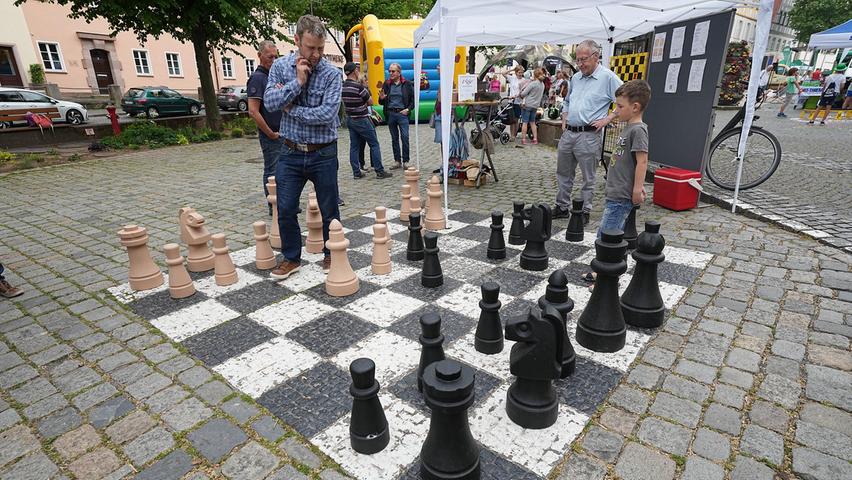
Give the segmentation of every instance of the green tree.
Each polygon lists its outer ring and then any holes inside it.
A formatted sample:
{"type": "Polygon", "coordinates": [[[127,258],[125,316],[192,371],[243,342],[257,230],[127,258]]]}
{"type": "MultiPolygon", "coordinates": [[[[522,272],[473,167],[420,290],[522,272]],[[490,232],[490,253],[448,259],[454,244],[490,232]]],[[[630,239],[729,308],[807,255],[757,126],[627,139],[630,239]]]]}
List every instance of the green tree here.
{"type": "Polygon", "coordinates": [[[796,0],[790,12],[790,25],[796,32],[796,39],[800,42],[807,44],[811,35],[838,25],[852,18],[852,0],[796,0]]]}
{"type": "MultiPolygon", "coordinates": [[[[255,0],[251,2],[220,0],[189,0],[183,1],[161,0],[47,0],[52,3],[70,6],[73,18],[82,18],[89,22],[97,18],[107,20],[113,35],[123,31],[133,32],[141,43],[145,43],[149,37],[157,38],[167,34],[183,42],[188,42],[193,45],[206,111],[207,125],[212,129],[221,130],[222,122],[217,103],[210,63],[211,53],[216,50],[231,50],[230,45],[253,44],[262,38],[286,39],[276,24],[275,18],[279,18],[281,4],[274,0],[255,0]]],[[[22,4],[27,0],[17,0],[16,5],[22,4]]]]}

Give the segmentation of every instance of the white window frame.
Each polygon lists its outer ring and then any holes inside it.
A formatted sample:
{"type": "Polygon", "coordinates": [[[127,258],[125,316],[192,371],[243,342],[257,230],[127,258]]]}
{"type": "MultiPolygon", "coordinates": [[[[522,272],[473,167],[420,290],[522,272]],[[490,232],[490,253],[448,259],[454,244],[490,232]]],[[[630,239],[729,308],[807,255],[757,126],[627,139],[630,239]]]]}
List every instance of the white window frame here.
{"type": "MultiPolygon", "coordinates": [[[[65,65],[64,58],[62,54],[60,45],[58,42],[50,41],[37,41],[37,46],[41,63],[47,73],[67,73],[65,65]],[[45,65],[41,50],[42,44],[47,45],[54,45],[56,48],[56,52],[59,58],[60,69],[53,68],[53,60],[51,57],[51,68],[49,68],[45,65]]],[[[50,55],[49,48],[48,50],[48,55],[50,55]]]]}
{"type": "MultiPolygon", "coordinates": [[[[153,71],[150,53],[147,49],[133,49],[132,52],[133,63],[135,68],[136,75],[140,77],[153,77],[153,71]],[[140,72],[140,66],[142,66],[136,63],[136,53],[144,53],[148,71],[146,72],[140,72]]],[[[141,56],[140,58],[140,63],[141,65],[141,56]]]]}
{"type": "Polygon", "coordinates": [[[246,77],[249,78],[257,67],[256,62],[256,60],[251,58],[246,58],[245,60],[244,58],[246,70],[246,77]],[[251,64],[251,68],[250,69],[249,64],[251,64]]]}
{"type": "Polygon", "coordinates": [[[165,52],[164,55],[166,63],[168,76],[174,78],[180,78],[184,77],[181,56],[179,52],[165,52]],[[176,59],[177,73],[172,74],[172,70],[169,64],[169,55],[174,55],[176,59]]]}
{"type": "Polygon", "coordinates": [[[234,75],[233,66],[233,59],[230,57],[221,57],[222,69],[223,79],[237,79],[234,75]],[[225,66],[227,62],[228,67],[228,71],[226,71],[225,66]]]}

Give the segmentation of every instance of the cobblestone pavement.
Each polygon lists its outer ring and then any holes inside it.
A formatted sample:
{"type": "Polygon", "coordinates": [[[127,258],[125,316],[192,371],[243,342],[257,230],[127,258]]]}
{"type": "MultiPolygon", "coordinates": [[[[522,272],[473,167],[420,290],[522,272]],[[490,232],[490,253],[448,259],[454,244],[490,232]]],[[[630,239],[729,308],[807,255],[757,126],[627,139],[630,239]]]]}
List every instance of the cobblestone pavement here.
{"type": "MultiPolygon", "coordinates": [[[[0,177],[0,254],[10,281],[27,289],[26,295],[0,304],[0,478],[125,478],[140,472],[136,478],[341,478],[334,464],[257,404],[236,394],[228,384],[104,293],[104,289],[126,281],[126,255],[114,233],[125,223],[147,226],[157,262],[165,266],[159,247],[177,239],[177,208],[190,204],[206,217],[211,230],[224,232],[233,251],[251,244],[251,223],[266,215],[261,200],[258,141],[242,139],[129,154],[90,162],[0,177]]],[[[812,479],[848,479],[852,424],[852,291],[852,255],[760,221],[706,205],[690,212],[672,213],[648,204],[640,212],[640,219],[660,219],[668,244],[710,252],[716,255],[648,346],[551,475],[557,478],[643,478],[770,479],[777,473],[812,479]]],[[[508,211],[513,200],[550,202],[554,195],[554,149],[498,147],[496,162],[501,181],[478,190],[452,186],[450,208],[487,212],[495,208],[508,211]]],[[[340,173],[344,218],[371,210],[375,205],[396,205],[401,178],[352,180],[344,164],[340,173]]],[[[423,127],[424,171],[437,164],[435,146],[426,141],[431,131],[423,127]]],[[[590,229],[601,215],[597,204],[590,229]]]]}

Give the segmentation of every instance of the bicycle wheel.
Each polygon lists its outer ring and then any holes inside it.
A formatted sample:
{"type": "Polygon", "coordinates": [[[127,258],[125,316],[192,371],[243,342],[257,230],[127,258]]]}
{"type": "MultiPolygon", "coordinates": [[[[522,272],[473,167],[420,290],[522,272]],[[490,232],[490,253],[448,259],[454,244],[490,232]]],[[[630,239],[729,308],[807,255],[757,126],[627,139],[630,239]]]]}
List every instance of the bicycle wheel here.
{"type": "MultiPolygon", "coordinates": [[[[781,145],[774,135],[760,127],[752,126],[749,136],[746,155],[744,160],[740,185],[740,190],[750,189],[759,185],[768,179],[773,174],[780,164],[781,158],[781,145]]],[[[705,173],[712,182],[721,188],[734,191],[738,166],[737,153],[741,132],[740,127],[724,131],[712,141],[709,151],[709,159],[705,167],[705,173]]]]}

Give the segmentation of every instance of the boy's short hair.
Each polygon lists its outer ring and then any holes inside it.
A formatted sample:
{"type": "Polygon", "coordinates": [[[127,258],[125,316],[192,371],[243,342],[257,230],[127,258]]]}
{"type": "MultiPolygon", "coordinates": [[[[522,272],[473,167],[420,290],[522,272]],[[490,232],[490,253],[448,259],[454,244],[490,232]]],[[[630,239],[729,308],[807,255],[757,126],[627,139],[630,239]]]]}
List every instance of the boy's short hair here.
{"type": "Polygon", "coordinates": [[[621,85],[615,92],[616,97],[626,97],[630,103],[638,103],[643,111],[645,110],[650,100],[651,94],[651,90],[649,84],[643,80],[631,80],[621,85]]]}

